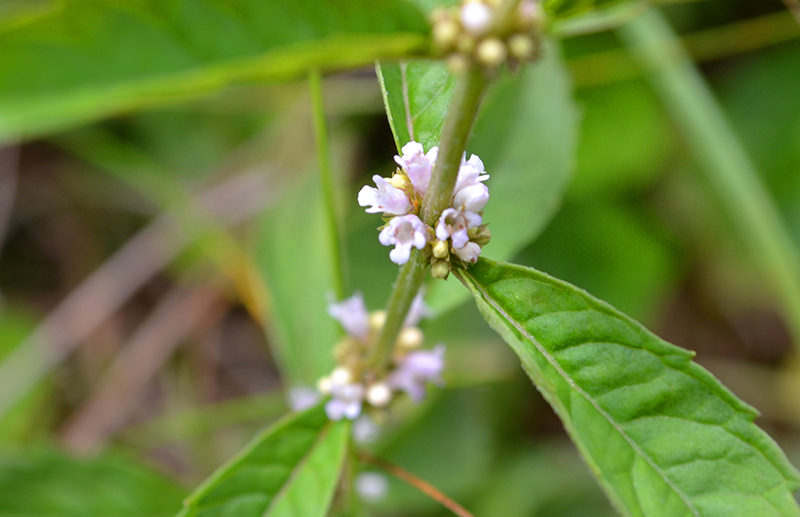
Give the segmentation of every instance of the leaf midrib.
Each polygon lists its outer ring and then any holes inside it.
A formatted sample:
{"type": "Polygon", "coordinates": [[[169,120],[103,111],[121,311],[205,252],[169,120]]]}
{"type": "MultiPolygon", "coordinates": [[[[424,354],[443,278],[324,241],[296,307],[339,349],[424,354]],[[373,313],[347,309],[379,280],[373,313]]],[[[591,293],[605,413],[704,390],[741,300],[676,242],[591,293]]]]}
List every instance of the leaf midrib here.
{"type": "Polygon", "coordinates": [[[666,475],[663,471],[645,451],[641,449],[638,445],[599,404],[596,400],[583,390],[573,378],[568,374],[548,351],[527,330],[522,324],[509,315],[469,273],[465,272],[462,276],[469,279],[474,288],[479,292],[484,301],[500,314],[504,318],[524,337],[530,341],[537,350],[566,382],[596,410],[644,461],[653,468],[666,485],[676,493],[687,508],[695,516],[700,517],[700,513],[688,497],[666,475]]]}
{"type": "Polygon", "coordinates": [[[312,445],[308,448],[303,456],[295,465],[286,480],[270,502],[268,506],[262,514],[262,517],[267,517],[274,508],[276,502],[281,501],[283,497],[291,486],[304,465],[308,462],[309,458],[315,451],[320,444],[328,435],[332,427],[332,422],[328,421],[320,430],[312,445]]]}

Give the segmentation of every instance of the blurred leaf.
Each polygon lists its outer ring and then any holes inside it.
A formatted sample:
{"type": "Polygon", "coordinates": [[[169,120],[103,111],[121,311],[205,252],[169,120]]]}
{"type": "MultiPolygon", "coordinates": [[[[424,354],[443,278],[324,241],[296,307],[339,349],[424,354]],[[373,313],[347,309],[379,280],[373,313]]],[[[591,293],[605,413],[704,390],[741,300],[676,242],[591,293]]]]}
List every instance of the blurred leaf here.
{"type": "Polygon", "coordinates": [[[590,198],[603,195],[640,191],[653,182],[670,156],[673,146],[671,129],[657,98],[643,81],[638,80],[610,84],[581,90],[578,97],[583,113],[575,177],[570,185],[569,194],[590,198]]]}
{"type": "Polygon", "coordinates": [[[50,451],[31,451],[0,456],[0,515],[25,515],[75,517],[98,516],[162,516],[173,515],[185,493],[183,489],[165,478],[125,458],[108,455],[86,460],[74,459],[61,453],[50,451]]]}
{"type": "Polygon", "coordinates": [[[565,18],[580,14],[607,8],[617,4],[626,3],[631,5],[637,3],[642,4],[647,3],[647,0],[544,0],[543,4],[545,11],[555,19],[565,18]]]}
{"type": "Polygon", "coordinates": [[[532,269],[483,259],[462,275],[484,317],[520,357],[525,370],[562,419],[567,430],[614,504],[629,515],[800,515],[791,492],[797,488],[800,477],[773,441],[752,423],[758,412],[735,397],[705,370],[691,362],[692,353],[662,341],[634,321],[584,291],[532,269]]]}
{"type": "Polygon", "coordinates": [[[297,516],[310,517],[326,515],[334,493],[346,452],[349,438],[349,424],[345,422],[333,422],[328,419],[322,406],[318,405],[301,413],[291,415],[259,435],[233,460],[218,470],[186,500],[179,516],[219,516],[256,517],[297,516]]]}
{"type": "Polygon", "coordinates": [[[475,508],[475,515],[534,516],[552,515],[562,517],[574,516],[611,517],[615,514],[574,450],[570,445],[550,442],[539,445],[536,449],[526,451],[517,445],[514,455],[502,462],[500,467],[492,472],[486,487],[475,508]]]}
{"type": "MultiPolygon", "coordinates": [[[[480,156],[491,176],[488,182],[491,198],[485,209],[484,218],[492,232],[492,239],[483,252],[504,259],[510,258],[538,236],[558,208],[572,172],[579,120],[578,112],[572,99],[571,84],[556,45],[546,47],[545,57],[535,65],[521,69],[516,77],[511,77],[496,86],[489,96],[477,122],[468,150],[480,156]]],[[[437,311],[442,312],[465,300],[467,296],[455,280],[435,283],[428,297],[429,304],[437,311]]]]}
{"type": "Polygon", "coordinates": [[[283,194],[281,201],[268,209],[259,221],[257,230],[256,261],[269,290],[271,309],[267,317],[268,324],[276,332],[269,341],[283,372],[290,384],[314,385],[317,379],[334,367],[332,348],[340,336],[336,321],[327,315],[327,299],[333,295],[329,242],[325,234],[321,193],[317,176],[311,175],[290,191],[283,194]]]}
{"type": "Polygon", "coordinates": [[[666,292],[674,286],[678,270],[676,253],[672,249],[665,233],[648,220],[646,213],[617,204],[594,203],[586,204],[567,203],[539,238],[519,256],[520,260],[584,288],[613,304],[624,312],[639,319],[652,320],[666,292]]]}
{"type": "Polygon", "coordinates": [[[109,0],[74,0],[30,20],[0,30],[0,141],[44,133],[108,115],[217,90],[231,83],[252,80],[281,79],[298,75],[311,67],[341,68],[364,65],[378,58],[403,56],[424,47],[428,24],[416,7],[403,0],[388,0],[378,3],[366,0],[284,2],[277,0],[200,0],[182,1],[138,0],[122,3],[109,0]]]}

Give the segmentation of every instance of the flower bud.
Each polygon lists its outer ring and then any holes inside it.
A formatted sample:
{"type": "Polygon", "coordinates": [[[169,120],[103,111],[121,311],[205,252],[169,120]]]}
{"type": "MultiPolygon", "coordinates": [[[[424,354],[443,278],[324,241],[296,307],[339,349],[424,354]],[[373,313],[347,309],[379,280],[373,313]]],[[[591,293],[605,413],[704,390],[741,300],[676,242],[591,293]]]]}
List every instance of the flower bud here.
{"type": "Polygon", "coordinates": [[[521,61],[531,58],[534,54],[535,46],[532,37],[526,34],[514,34],[509,38],[508,43],[510,54],[515,58],[521,61]]]}
{"type": "Polygon", "coordinates": [[[459,33],[459,27],[457,23],[451,19],[444,19],[435,23],[433,29],[433,39],[435,44],[439,50],[447,50],[453,47],[456,43],[459,33]]]}
{"type": "Polygon", "coordinates": [[[440,259],[446,259],[449,255],[449,246],[448,242],[441,240],[437,240],[433,242],[432,249],[432,253],[435,258],[440,259]]]}
{"type": "Polygon", "coordinates": [[[518,19],[520,28],[524,30],[541,30],[544,20],[544,13],[540,4],[534,0],[523,0],[518,7],[519,17],[518,19]]]}
{"type": "Polygon", "coordinates": [[[412,185],[406,174],[399,172],[393,175],[388,181],[391,185],[400,190],[405,190],[412,186],[412,185]]]}
{"type": "Polygon", "coordinates": [[[488,6],[479,0],[469,0],[461,6],[460,15],[461,23],[465,30],[476,36],[480,36],[486,33],[490,27],[492,15],[491,10],[488,6]]]}
{"type": "Polygon", "coordinates": [[[450,70],[453,74],[459,74],[463,73],[467,69],[469,65],[469,61],[467,57],[462,54],[453,54],[447,58],[447,65],[450,70]]]}
{"type": "Polygon", "coordinates": [[[498,66],[504,62],[507,56],[507,51],[503,42],[496,38],[489,38],[482,41],[478,46],[476,50],[476,57],[480,63],[488,67],[494,67],[498,66]]]}
{"type": "Polygon", "coordinates": [[[375,311],[369,314],[369,324],[371,329],[376,330],[380,330],[383,326],[385,322],[386,318],[386,312],[382,310],[380,311],[375,311]]]}
{"type": "Polygon", "coordinates": [[[415,327],[405,327],[400,333],[397,341],[397,345],[405,350],[417,349],[422,343],[424,339],[424,335],[420,329],[415,327]]]}
{"type": "Polygon", "coordinates": [[[384,407],[389,404],[392,398],[392,391],[388,384],[384,382],[378,382],[373,384],[366,390],[366,399],[370,405],[377,407],[384,407]]]}
{"type": "Polygon", "coordinates": [[[348,384],[353,380],[353,376],[349,369],[343,367],[339,367],[334,369],[330,376],[331,385],[340,386],[348,384]]]}
{"type": "Polygon", "coordinates": [[[331,393],[332,382],[329,376],[319,378],[317,382],[317,387],[319,391],[323,394],[327,395],[331,393]]]}
{"type": "Polygon", "coordinates": [[[482,246],[486,245],[490,241],[491,237],[491,232],[488,227],[484,226],[480,226],[471,230],[470,231],[470,240],[482,246]]]}
{"type": "Polygon", "coordinates": [[[445,260],[438,260],[433,263],[431,270],[431,274],[433,278],[441,279],[445,279],[449,275],[450,269],[450,264],[445,260]]]}

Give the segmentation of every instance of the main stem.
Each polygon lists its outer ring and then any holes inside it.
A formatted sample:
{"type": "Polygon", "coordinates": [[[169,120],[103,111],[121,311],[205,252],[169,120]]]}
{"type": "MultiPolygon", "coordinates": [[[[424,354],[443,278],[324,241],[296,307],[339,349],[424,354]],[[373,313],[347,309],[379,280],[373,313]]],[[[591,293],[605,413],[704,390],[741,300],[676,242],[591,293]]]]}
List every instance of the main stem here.
{"type": "MultiPolygon", "coordinates": [[[[481,100],[487,84],[487,80],[482,69],[473,63],[459,78],[444,123],[440,139],[438,155],[421,209],[421,219],[430,226],[434,227],[443,210],[450,206],[462,156],[481,100]]],[[[371,364],[379,371],[385,371],[390,365],[394,344],[401,329],[407,313],[425,278],[430,258],[424,251],[413,249],[409,261],[401,267],[387,306],[387,317],[374,349],[371,364]]]]}

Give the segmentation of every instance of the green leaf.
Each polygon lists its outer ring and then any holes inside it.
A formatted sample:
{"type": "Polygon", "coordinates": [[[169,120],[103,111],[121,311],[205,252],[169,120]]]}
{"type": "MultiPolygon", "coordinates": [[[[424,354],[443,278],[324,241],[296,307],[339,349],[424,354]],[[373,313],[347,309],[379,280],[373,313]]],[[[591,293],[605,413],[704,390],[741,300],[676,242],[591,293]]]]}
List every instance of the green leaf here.
{"type": "Polygon", "coordinates": [[[0,515],[26,515],[76,517],[95,516],[163,516],[172,515],[186,492],[175,483],[151,471],[124,457],[113,455],[105,455],[87,460],[75,459],[55,451],[35,450],[0,456],[0,515]]]}
{"type": "Polygon", "coordinates": [[[632,4],[636,3],[643,4],[645,0],[544,0],[544,9],[552,19],[561,19],[585,13],[607,8],[614,5],[623,3],[632,4]]]}
{"type": "Polygon", "coordinates": [[[40,15],[0,28],[0,141],[36,135],[112,114],[201,94],[244,81],[280,79],[300,75],[310,67],[335,68],[360,66],[381,58],[401,57],[425,48],[428,25],[420,10],[404,0],[358,0],[285,2],[278,0],[135,0],[124,2],[109,0],[73,0],[40,15]]]}
{"type": "Polygon", "coordinates": [[[348,422],[333,422],[327,419],[323,406],[319,405],[300,413],[291,415],[259,435],[233,460],[218,470],[185,501],[180,517],[198,516],[209,517],[217,516],[258,517],[297,516],[310,517],[326,515],[334,493],[348,446],[349,426],[348,422]]]}
{"type": "Polygon", "coordinates": [[[562,419],[564,425],[612,501],[624,514],[655,516],[700,515],[800,515],[792,494],[800,482],[800,478],[776,444],[752,422],[758,412],[738,399],[705,370],[691,361],[693,353],[666,343],[623,314],[578,288],[529,268],[482,259],[460,277],[473,294],[483,316],[518,355],[526,372],[562,419]]]}
{"type": "Polygon", "coordinates": [[[256,251],[256,262],[266,282],[271,302],[270,312],[266,319],[274,333],[270,338],[270,343],[283,373],[291,384],[315,385],[316,380],[334,367],[332,349],[341,335],[337,322],[327,315],[327,299],[333,292],[333,267],[329,258],[331,252],[324,225],[318,223],[324,216],[318,176],[312,175],[283,195],[281,201],[267,210],[259,221],[256,251]]]}

